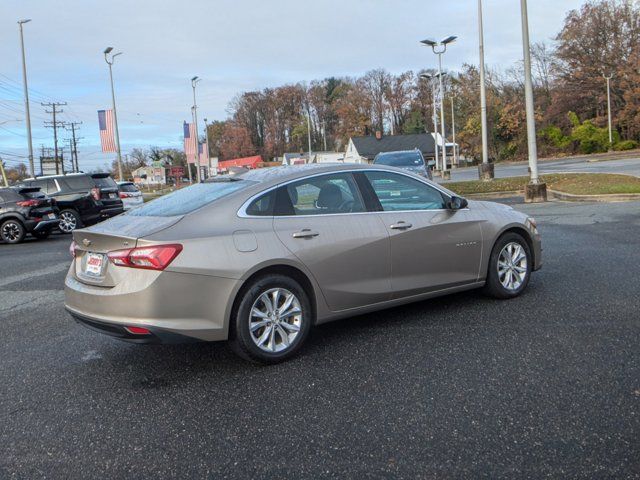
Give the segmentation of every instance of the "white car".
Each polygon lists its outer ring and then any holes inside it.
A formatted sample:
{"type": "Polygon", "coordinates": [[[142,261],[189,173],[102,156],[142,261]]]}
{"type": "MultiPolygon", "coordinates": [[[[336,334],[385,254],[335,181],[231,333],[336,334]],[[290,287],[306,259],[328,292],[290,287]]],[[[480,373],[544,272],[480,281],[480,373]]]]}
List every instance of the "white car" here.
{"type": "Polygon", "coordinates": [[[124,211],[129,210],[141,206],[144,202],[143,195],[141,191],[137,188],[133,182],[118,182],[119,196],[123,203],[124,211]]]}

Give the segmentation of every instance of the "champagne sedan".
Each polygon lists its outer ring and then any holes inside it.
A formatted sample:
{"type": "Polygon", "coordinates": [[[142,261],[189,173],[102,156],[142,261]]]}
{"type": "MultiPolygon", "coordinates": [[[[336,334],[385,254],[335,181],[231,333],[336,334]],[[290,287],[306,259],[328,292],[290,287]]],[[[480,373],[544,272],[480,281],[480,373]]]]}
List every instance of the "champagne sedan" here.
{"type": "Polygon", "coordinates": [[[324,164],[255,170],[237,175],[220,177],[175,192],[93,227],[74,232],[71,250],[73,261],[65,281],[66,308],[77,321],[97,331],[137,343],[229,340],[235,351],[248,360],[274,364],[299,352],[313,325],[480,287],[488,294],[504,300],[518,296],[526,289],[532,272],[541,267],[541,242],[534,219],[498,203],[468,201],[424,178],[392,167],[324,164]]]}

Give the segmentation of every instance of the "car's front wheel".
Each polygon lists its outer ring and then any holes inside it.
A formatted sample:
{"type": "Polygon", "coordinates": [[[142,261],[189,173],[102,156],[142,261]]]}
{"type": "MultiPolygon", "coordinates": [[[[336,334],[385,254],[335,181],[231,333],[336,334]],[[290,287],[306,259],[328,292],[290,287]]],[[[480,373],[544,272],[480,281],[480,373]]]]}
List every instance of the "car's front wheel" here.
{"type": "Polygon", "coordinates": [[[16,244],[22,242],[25,236],[26,232],[24,227],[22,223],[18,220],[10,219],[3,222],[0,226],[0,238],[5,242],[11,244],[16,244]]]}
{"type": "Polygon", "coordinates": [[[273,274],[265,276],[257,279],[244,289],[233,314],[230,335],[231,344],[236,353],[248,360],[268,364],[277,363],[292,357],[299,351],[310,331],[313,321],[313,315],[308,296],[302,287],[294,280],[286,276],[273,274]]]}
{"type": "Polygon", "coordinates": [[[77,212],[73,210],[64,210],[59,214],[60,221],[58,226],[59,230],[63,233],[71,233],[76,229],[81,227],[81,223],[80,218],[77,212]]]}
{"type": "Polygon", "coordinates": [[[497,241],[493,249],[490,259],[485,292],[491,296],[501,299],[508,299],[520,295],[528,285],[533,265],[530,247],[522,236],[514,232],[507,232],[497,241]]]}

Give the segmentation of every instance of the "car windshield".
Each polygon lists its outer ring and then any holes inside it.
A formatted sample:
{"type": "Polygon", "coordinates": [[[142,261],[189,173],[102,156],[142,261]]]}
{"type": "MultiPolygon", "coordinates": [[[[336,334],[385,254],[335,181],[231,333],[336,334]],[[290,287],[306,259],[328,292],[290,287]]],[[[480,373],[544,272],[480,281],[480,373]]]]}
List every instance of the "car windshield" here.
{"type": "Polygon", "coordinates": [[[235,179],[234,181],[215,181],[198,184],[187,187],[164,196],[127,213],[127,215],[136,216],[149,216],[164,217],[185,215],[201,207],[214,202],[219,199],[246,188],[257,183],[252,181],[235,179]]]}
{"type": "Polygon", "coordinates": [[[424,161],[421,155],[418,151],[411,151],[409,152],[400,152],[379,154],[374,160],[374,164],[397,167],[418,167],[424,165],[424,161]]]}

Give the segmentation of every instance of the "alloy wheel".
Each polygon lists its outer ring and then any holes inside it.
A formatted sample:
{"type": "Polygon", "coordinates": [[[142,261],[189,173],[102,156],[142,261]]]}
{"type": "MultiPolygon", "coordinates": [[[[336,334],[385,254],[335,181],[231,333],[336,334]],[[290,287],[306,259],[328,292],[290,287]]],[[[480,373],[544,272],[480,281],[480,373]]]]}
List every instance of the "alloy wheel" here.
{"type": "Polygon", "coordinates": [[[295,341],[301,330],[303,319],[301,304],[298,298],[288,290],[281,288],[273,288],[262,293],[253,304],[249,316],[249,329],[251,337],[255,345],[262,350],[269,353],[278,353],[288,349],[295,341]]]}
{"type": "Polygon", "coordinates": [[[76,229],[77,225],[77,221],[75,216],[69,212],[63,212],[60,216],[59,229],[65,233],[69,233],[76,229]]]}
{"type": "Polygon", "coordinates": [[[525,249],[518,242],[511,242],[503,247],[498,258],[498,277],[500,282],[504,288],[510,291],[517,291],[525,281],[528,270],[528,261],[525,249]]]}
{"type": "Polygon", "coordinates": [[[8,222],[3,225],[2,230],[2,236],[6,241],[11,242],[15,242],[20,238],[21,230],[19,225],[13,222],[8,222]]]}

